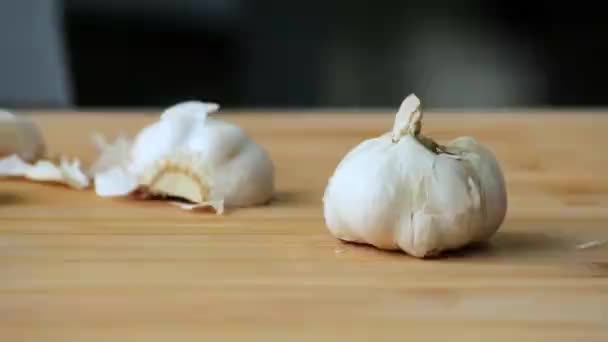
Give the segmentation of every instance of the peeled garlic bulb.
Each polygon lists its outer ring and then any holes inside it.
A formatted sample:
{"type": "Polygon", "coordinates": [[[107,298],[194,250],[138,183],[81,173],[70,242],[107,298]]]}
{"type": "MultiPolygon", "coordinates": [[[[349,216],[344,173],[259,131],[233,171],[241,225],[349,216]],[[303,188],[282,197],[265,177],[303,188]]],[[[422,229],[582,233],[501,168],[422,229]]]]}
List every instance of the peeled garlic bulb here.
{"type": "Polygon", "coordinates": [[[458,138],[443,147],[421,133],[422,117],[419,98],[412,94],[404,100],[396,116],[392,132],[364,141],[349,152],[339,164],[329,181],[323,198],[325,221],[331,233],[340,240],[368,244],[387,250],[400,250],[417,257],[432,256],[490,238],[498,229],[505,218],[507,207],[507,196],[502,171],[492,152],[469,137],[458,138]]]}
{"type": "Polygon", "coordinates": [[[256,143],[238,126],[207,116],[220,108],[217,104],[192,101],[178,104],[165,110],[158,121],[142,129],[131,144],[125,144],[124,139],[119,142],[123,147],[98,141],[101,146],[101,155],[92,172],[95,178],[96,192],[102,196],[122,196],[130,194],[137,190],[153,195],[182,198],[198,205],[185,207],[190,209],[206,205],[212,206],[221,211],[223,205],[238,207],[262,204],[269,201],[274,191],[274,166],[266,151],[256,143]]]}
{"type": "Polygon", "coordinates": [[[36,124],[28,118],[0,110],[0,158],[6,157],[15,154],[25,161],[30,162],[34,161],[42,157],[45,152],[45,144],[41,133],[36,124]]]}

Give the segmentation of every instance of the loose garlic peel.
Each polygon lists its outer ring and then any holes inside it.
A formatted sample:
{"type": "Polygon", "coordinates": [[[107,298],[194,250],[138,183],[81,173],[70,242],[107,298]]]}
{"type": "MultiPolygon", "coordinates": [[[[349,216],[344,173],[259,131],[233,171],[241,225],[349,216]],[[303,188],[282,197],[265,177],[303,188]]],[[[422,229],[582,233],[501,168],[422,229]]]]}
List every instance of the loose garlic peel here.
{"type": "Polygon", "coordinates": [[[375,138],[364,141],[350,151],[339,164],[329,181],[323,199],[325,220],[329,230],[337,239],[372,245],[381,249],[394,250],[400,249],[415,257],[427,257],[489,239],[502,224],[507,211],[507,198],[503,174],[493,153],[470,137],[458,138],[443,146],[422,134],[422,113],[419,100],[413,93],[403,101],[397,114],[392,131],[375,138]]]}
{"type": "Polygon", "coordinates": [[[79,159],[69,160],[63,157],[56,164],[43,158],[45,151],[45,145],[44,140],[36,124],[27,118],[4,111],[0,111],[0,177],[21,177],[33,181],[59,183],[78,189],[83,189],[89,186],[89,178],[81,171],[79,159]]]}
{"type": "Polygon", "coordinates": [[[95,179],[95,187],[98,195],[107,197],[126,196],[137,192],[147,195],[185,199],[190,203],[180,203],[182,209],[191,210],[209,207],[214,208],[218,214],[222,214],[224,205],[236,207],[252,206],[269,202],[274,190],[274,167],[267,153],[237,126],[207,115],[220,109],[217,104],[192,101],[178,104],[167,109],[160,115],[160,120],[142,129],[133,141],[127,143],[124,139],[108,145],[103,139],[95,138],[100,149],[100,158],[91,171],[95,179]]]}

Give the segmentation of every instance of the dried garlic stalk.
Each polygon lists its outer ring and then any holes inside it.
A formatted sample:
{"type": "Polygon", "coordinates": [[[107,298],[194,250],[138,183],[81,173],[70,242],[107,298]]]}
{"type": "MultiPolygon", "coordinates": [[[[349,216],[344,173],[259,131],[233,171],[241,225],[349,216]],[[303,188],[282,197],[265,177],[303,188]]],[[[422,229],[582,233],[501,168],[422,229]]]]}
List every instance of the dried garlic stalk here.
{"type": "Polygon", "coordinates": [[[180,205],[185,209],[191,210],[204,207],[212,207],[221,214],[224,205],[237,207],[258,205],[269,201],[274,191],[274,168],[271,160],[265,150],[246,135],[244,131],[235,125],[207,116],[219,109],[217,104],[191,101],[178,104],[167,109],[161,115],[160,120],[142,129],[133,142],[121,138],[112,144],[107,144],[103,139],[95,138],[101,155],[90,172],[94,177],[97,195],[108,197],[125,196],[136,193],[152,196],[159,196],[184,199],[191,203],[180,205]]]}
{"type": "Polygon", "coordinates": [[[339,164],[329,181],[323,199],[325,220],[331,233],[341,240],[370,244],[379,248],[391,250],[400,249],[416,257],[425,257],[439,254],[443,251],[455,249],[490,238],[502,224],[507,210],[507,197],[502,171],[492,152],[469,137],[458,138],[443,147],[421,133],[422,115],[419,98],[411,94],[403,102],[397,114],[392,132],[364,141],[349,152],[339,164]]]}

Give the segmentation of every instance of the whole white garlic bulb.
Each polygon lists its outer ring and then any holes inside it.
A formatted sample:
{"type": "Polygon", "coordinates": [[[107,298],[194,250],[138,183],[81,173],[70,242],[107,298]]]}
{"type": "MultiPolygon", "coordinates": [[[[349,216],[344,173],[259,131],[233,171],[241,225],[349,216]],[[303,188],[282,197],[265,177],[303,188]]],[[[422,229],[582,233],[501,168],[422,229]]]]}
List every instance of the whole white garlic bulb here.
{"type": "Polygon", "coordinates": [[[43,156],[45,152],[45,144],[42,135],[35,122],[26,117],[15,115],[9,112],[0,110],[0,158],[6,157],[12,155],[16,155],[26,162],[30,162],[35,161],[43,156]]]}
{"type": "Polygon", "coordinates": [[[268,202],[274,193],[274,166],[267,152],[250,138],[241,128],[233,124],[207,116],[220,108],[217,104],[191,101],[178,104],[167,109],[161,115],[160,120],[142,129],[131,144],[122,139],[113,145],[106,145],[102,141],[102,156],[93,168],[97,193],[102,196],[123,196],[138,190],[148,194],[180,198],[193,202],[195,206],[185,205],[189,210],[197,205],[215,207],[220,213],[224,205],[234,207],[252,206],[268,202]]]}
{"type": "Polygon", "coordinates": [[[507,196],[502,171],[493,153],[470,137],[460,137],[443,147],[421,134],[422,116],[419,99],[413,93],[404,100],[396,116],[392,132],[364,141],[349,152],[339,164],[329,181],[323,198],[325,221],[331,233],[340,240],[368,244],[387,250],[400,250],[417,257],[428,257],[488,239],[498,230],[505,217],[507,208],[507,196]]]}

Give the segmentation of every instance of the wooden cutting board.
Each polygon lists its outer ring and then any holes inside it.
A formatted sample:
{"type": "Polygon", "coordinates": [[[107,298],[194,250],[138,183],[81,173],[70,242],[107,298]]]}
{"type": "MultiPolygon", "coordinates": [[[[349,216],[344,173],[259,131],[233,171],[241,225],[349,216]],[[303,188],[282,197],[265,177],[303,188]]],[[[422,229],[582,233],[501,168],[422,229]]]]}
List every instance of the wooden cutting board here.
{"type": "MultiPolygon", "coordinates": [[[[455,253],[439,260],[419,260],[400,253],[382,252],[372,248],[341,243],[328,234],[322,218],[321,197],[328,178],[343,155],[358,142],[389,130],[393,119],[390,113],[231,113],[218,115],[243,127],[270,152],[277,168],[277,197],[270,206],[229,211],[225,216],[186,212],[163,202],[97,198],[92,191],[76,191],[57,186],[0,179],[0,341],[213,341],[226,338],[252,341],[323,340],[343,339],[374,340],[440,339],[444,341],[608,341],[608,244],[582,249],[579,245],[608,238],[608,115],[597,113],[427,113],[424,130],[442,143],[459,135],[472,135],[493,149],[502,163],[508,184],[509,210],[503,227],[486,247],[455,253]]],[[[138,113],[48,113],[36,113],[52,154],[61,152],[80,157],[86,164],[95,157],[89,136],[94,130],[113,137],[120,132],[131,134],[157,117],[138,113]]]]}

